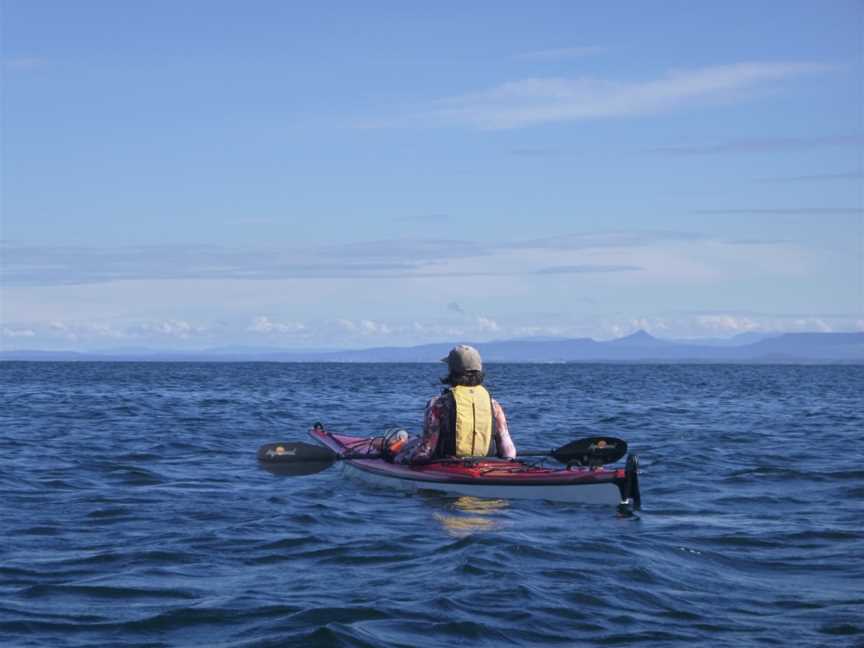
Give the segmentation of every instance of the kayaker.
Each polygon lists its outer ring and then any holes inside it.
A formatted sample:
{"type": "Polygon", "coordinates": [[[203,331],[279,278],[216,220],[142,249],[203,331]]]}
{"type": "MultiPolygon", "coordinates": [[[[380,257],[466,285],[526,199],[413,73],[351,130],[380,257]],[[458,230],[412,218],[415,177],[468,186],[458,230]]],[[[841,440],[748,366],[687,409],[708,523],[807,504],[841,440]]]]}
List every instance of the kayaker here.
{"type": "Polygon", "coordinates": [[[440,381],[447,386],[440,395],[429,400],[425,409],[423,435],[409,442],[395,458],[396,463],[425,463],[433,459],[447,457],[490,456],[512,459],[516,458],[516,450],[510,436],[505,415],[502,407],[483,386],[485,376],[480,355],[476,348],[466,345],[457,345],[441,360],[448,365],[448,374],[440,381]]]}

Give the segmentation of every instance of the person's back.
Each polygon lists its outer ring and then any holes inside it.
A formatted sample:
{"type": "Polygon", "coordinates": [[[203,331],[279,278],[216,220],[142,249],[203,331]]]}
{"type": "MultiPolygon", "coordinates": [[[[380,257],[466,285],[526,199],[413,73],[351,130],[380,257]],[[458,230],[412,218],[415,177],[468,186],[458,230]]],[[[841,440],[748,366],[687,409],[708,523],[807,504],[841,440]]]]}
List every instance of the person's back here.
{"type": "Polygon", "coordinates": [[[483,385],[485,376],[479,352],[471,346],[458,345],[441,361],[448,363],[449,373],[441,381],[449,386],[441,394],[428,402],[425,410],[423,436],[410,444],[395,459],[401,463],[420,463],[439,458],[456,457],[496,456],[511,459],[516,457],[516,450],[510,436],[503,408],[489,393],[483,385]]]}

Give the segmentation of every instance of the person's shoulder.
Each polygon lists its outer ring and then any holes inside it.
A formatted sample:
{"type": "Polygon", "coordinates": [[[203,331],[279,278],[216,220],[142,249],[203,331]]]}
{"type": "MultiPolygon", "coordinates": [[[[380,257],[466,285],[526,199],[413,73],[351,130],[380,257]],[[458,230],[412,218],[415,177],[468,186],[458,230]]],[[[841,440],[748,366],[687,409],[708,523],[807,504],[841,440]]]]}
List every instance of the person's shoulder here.
{"type": "Polygon", "coordinates": [[[440,405],[443,401],[444,394],[440,394],[435,396],[434,396],[427,401],[426,407],[429,408],[435,407],[440,405]]]}

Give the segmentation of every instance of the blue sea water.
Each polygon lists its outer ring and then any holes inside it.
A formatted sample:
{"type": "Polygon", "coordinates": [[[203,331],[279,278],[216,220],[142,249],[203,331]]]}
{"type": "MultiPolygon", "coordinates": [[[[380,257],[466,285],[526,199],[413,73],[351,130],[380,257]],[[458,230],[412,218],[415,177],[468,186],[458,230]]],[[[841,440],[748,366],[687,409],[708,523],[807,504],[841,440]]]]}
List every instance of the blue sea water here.
{"type": "Polygon", "coordinates": [[[630,518],[608,507],[396,494],[345,480],[336,468],[305,477],[277,477],[257,467],[254,451],[264,442],[305,439],[308,426],[321,419],[332,430],[365,435],[399,423],[417,432],[424,401],[436,392],[441,367],[430,365],[287,364],[8,363],[0,367],[0,646],[337,646],[732,645],[861,646],[864,638],[864,366],[491,365],[487,384],[507,410],[514,439],[520,448],[549,448],[592,432],[623,436],[641,459],[643,510],[630,518]]]}

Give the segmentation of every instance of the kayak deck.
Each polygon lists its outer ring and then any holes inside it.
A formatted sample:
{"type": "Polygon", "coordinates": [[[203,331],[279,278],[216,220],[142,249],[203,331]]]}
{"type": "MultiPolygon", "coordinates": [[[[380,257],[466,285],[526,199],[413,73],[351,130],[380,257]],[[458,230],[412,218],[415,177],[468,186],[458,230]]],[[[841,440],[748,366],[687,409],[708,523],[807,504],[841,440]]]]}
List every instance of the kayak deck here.
{"type": "Polygon", "coordinates": [[[404,465],[390,463],[378,457],[362,458],[365,454],[379,455],[374,438],[334,434],[317,427],[309,432],[314,440],[343,457],[352,457],[342,462],[348,474],[368,482],[402,490],[430,490],[457,495],[514,499],[540,499],[556,501],[617,505],[634,500],[631,485],[635,482],[625,469],[614,469],[579,467],[554,468],[518,460],[512,461],[490,458],[461,460],[451,459],[420,465],[404,465]]]}

